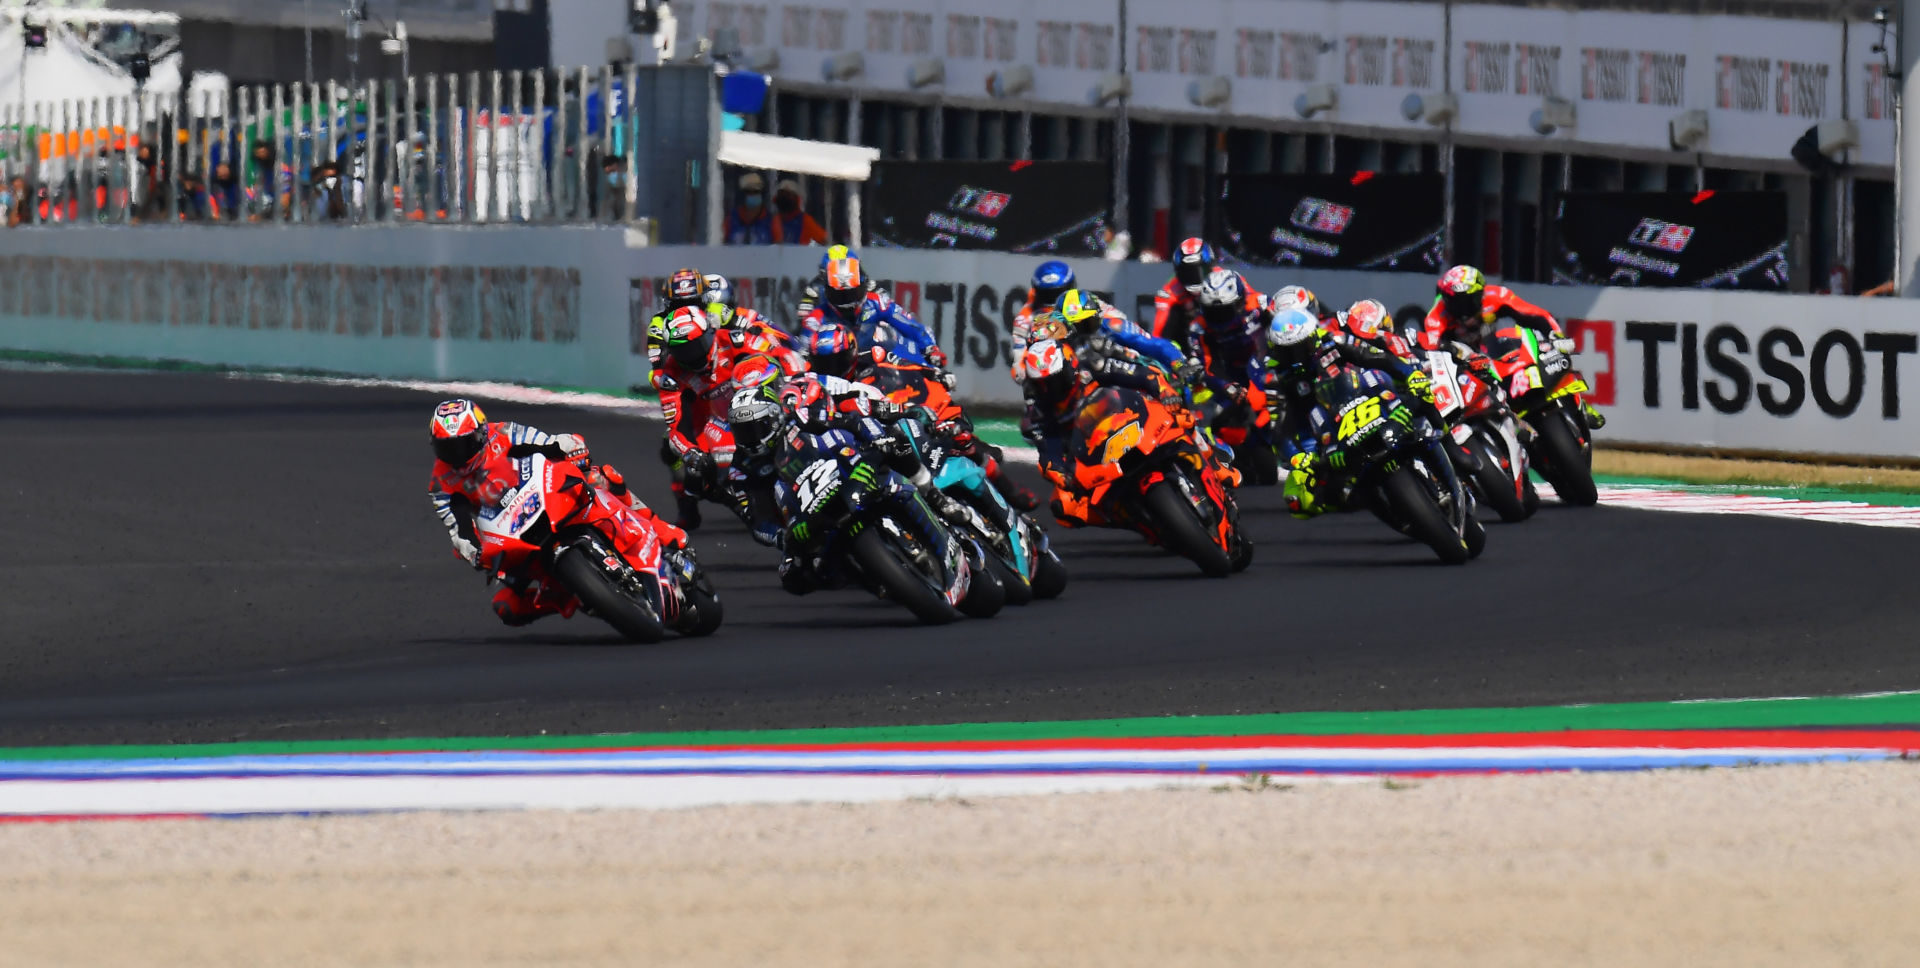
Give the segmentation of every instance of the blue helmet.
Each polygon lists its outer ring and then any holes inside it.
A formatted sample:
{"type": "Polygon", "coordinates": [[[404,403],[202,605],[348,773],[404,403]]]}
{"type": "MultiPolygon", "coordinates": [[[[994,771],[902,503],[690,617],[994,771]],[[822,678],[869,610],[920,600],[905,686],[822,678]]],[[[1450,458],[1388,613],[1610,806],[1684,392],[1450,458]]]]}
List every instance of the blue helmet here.
{"type": "Polygon", "coordinates": [[[1071,267],[1063,261],[1053,260],[1041,264],[1035,271],[1032,278],[1033,303],[1036,307],[1053,305],[1065,291],[1077,288],[1077,280],[1071,267]]]}

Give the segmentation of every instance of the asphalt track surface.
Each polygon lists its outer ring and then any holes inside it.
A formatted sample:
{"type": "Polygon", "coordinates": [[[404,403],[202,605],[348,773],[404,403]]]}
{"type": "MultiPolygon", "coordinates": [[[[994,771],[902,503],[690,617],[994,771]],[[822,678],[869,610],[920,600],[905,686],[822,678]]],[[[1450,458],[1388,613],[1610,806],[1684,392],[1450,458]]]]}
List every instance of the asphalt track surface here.
{"type": "MultiPolygon", "coordinates": [[[[180,374],[0,371],[0,485],[10,504],[12,551],[0,564],[0,744],[165,742],[799,727],[1315,710],[1358,710],[1842,693],[1920,687],[1914,532],[1786,520],[1549,507],[1525,525],[1494,525],[1482,560],[1448,569],[1365,514],[1293,522],[1272,487],[1245,493],[1246,518],[1260,548],[1250,572],[1219,582],[1121,532],[1055,532],[1073,579],[1063,599],[932,630],[856,590],[793,598],[778,589],[774,556],[716,508],[695,540],[729,610],[715,638],[632,648],[586,617],[509,630],[493,619],[481,579],[454,559],[426,501],[428,394],[180,374]]],[[[598,458],[617,463],[650,501],[667,502],[656,424],[606,412],[490,404],[490,415],[586,435],[598,458]]]]}

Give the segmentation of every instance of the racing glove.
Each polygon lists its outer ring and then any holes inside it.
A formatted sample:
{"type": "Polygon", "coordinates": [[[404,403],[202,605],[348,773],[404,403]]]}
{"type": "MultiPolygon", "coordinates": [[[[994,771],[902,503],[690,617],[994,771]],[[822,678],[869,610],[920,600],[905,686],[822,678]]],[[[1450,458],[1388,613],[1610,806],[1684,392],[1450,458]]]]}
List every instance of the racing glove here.
{"type": "Polygon", "coordinates": [[[1551,345],[1560,352],[1570,355],[1574,353],[1576,349],[1576,342],[1567,336],[1558,336],[1551,341],[1551,345]]]}
{"type": "Polygon", "coordinates": [[[1205,372],[1204,366],[1198,360],[1188,359],[1178,364],[1174,369],[1174,375],[1180,384],[1189,386],[1197,384],[1205,372]]]}
{"type": "Polygon", "coordinates": [[[565,460],[576,460],[588,456],[588,450],[583,438],[578,434],[565,433],[556,435],[551,438],[551,443],[559,448],[563,452],[565,460]]]}
{"type": "Polygon", "coordinates": [[[943,349],[936,344],[929,347],[925,355],[927,362],[937,369],[946,370],[948,366],[948,358],[943,349]]]}
{"type": "Polygon", "coordinates": [[[1409,374],[1405,381],[1408,391],[1422,401],[1430,405],[1434,402],[1434,394],[1431,378],[1425,371],[1416,369],[1409,374]]]}
{"type": "Polygon", "coordinates": [[[704,452],[695,450],[682,455],[684,479],[698,487],[704,487],[710,478],[713,468],[712,456],[704,452]]]}
{"type": "Polygon", "coordinates": [[[456,554],[460,557],[471,567],[481,569],[480,548],[476,543],[464,536],[454,535],[451,539],[456,554]]]}

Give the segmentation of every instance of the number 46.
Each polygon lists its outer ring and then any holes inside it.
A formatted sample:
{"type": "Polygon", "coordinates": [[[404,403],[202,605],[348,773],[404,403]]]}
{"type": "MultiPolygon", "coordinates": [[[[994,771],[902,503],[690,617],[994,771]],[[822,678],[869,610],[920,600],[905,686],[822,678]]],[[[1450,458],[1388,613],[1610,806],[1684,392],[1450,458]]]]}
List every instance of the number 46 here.
{"type": "Polygon", "coordinates": [[[1381,406],[1379,398],[1371,398],[1345,413],[1339,424],[1337,435],[1342,438],[1351,436],[1360,429],[1379,419],[1381,406]]]}

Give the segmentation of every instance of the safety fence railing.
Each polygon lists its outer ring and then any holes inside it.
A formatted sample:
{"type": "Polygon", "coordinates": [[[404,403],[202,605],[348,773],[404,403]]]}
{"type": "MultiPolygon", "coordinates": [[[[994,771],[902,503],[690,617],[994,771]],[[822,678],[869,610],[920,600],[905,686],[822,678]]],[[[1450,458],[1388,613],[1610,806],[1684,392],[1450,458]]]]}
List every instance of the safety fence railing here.
{"type": "MultiPolygon", "coordinates": [[[[6,175],[7,223],[139,223],[172,222],[369,223],[646,222],[656,201],[638,196],[634,172],[653,148],[655,126],[632,93],[642,89],[639,67],[449,73],[345,83],[299,83],[0,105],[0,170],[6,175]]],[[[697,206],[699,171],[689,164],[677,184],[651,183],[649,192],[672,191],[684,195],[679,212],[697,206]]],[[[705,105],[689,105],[674,114],[705,124],[705,105]]]]}

